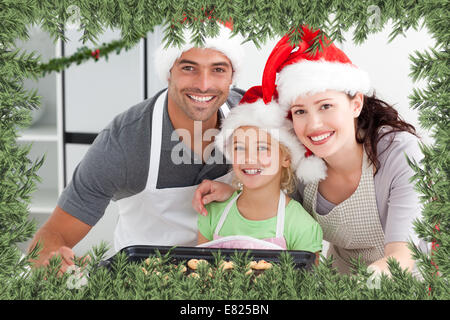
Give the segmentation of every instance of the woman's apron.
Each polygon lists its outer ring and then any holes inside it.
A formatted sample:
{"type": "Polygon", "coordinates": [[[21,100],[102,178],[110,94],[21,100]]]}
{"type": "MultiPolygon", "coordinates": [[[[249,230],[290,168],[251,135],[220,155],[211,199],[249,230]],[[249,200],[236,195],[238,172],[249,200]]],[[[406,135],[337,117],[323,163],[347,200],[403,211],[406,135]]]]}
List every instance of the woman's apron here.
{"type": "Polygon", "coordinates": [[[262,249],[283,250],[287,250],[286,242],[284,236],[284,225],[285,215],[286,197],[283,191],[280,191],[280,196],[278,204],[276,234],[275,238],[258,239],[248,236],[239,235],[227,236],[219,236],[219,233],[226,219],[231,208],[236,202],[239,197],[242,193],[240,193],[229,202],[224,210],[216,227],[213,237],[213,241],[197,246],[201,247],[235,249],[262,249]]]}
{"type": "Polygon", "coordinates": [[[323,231],[323,238],[330,243],[327,256],[333,255],[334,259],[333,266],[337,268],[340,273],[350,274],[350,259],[361,257],[361,259],[367,266],[376,261],[384,257],[384,243],[385,237],[380,220],[376,200],[373,175],[373,169],[364,149],[363,154],[362,172],[359,184],[355,192],[347,199],[333,208],[327,215],[320,215],[316,213],[316,208],[318,188],[318,182],[307,185],[304,192],[304,207],[308,212],[312,213],[314,217],[319,223],[323,231]]]}
{"type": "MultiPolygon", "coordinates": [[[[145,189],[136,195],[116,201],[119,207],[119,217],[115,232],[114,246],[117,251],[127,246],[134,245],[159,245],[170,246],[174,245],[187,246],[195,246],[197,242],[197,219],[198,215],[192,206],[193,195],[198,185],[184,187],[156,189],[160,164],[162,129],[166,91],[158,97],[153,110],[149,171],[145,189]]],[[[231,184],[232,172],[214,180],[231,184]]],[[[220,107],[225,118],[229,111],[228,105],[224,104],[220,107]]]]}

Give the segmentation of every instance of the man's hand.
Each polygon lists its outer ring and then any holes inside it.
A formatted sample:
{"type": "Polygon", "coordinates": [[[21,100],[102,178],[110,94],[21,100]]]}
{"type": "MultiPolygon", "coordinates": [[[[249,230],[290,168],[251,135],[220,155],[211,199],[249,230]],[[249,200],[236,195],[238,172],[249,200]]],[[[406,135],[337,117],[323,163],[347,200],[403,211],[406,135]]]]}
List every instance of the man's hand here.
{"type": "Polygon", "coordinates": [[[61,267],[60,272],[64,273],[70,265],[74,265],[74,254],[71,248],[72,248],[89,232],[92,227],[82,222],[61,209],[61,208],[57,206],[47,222],[38,230],[34,237],[28,250],[30,252],[39,242],[39,246],[42,246],[37,259],[32,261],[31,261],[36,267],[48,265],[51,258],[56,255],[61,256],[61,267]]]}
{"type": "Polygon", "coordinates": [[[204,179],[195,191],[192,203],[193,208],[199,213],[206,216],[208,213],[204,206],[209,203],[215,201],[224,201],[230,198],[235,191],[233,187],[225,183],[204,179]]]}
{"type": "Polygon", "coordinates": [[[61,258],[61,262],[60,273],[65,273],[68,268],[74,264],[75,255],[71,248],[64,246],[58,249],[58,250],[50,252],[50,254],[46,255],[48,256],[43,258],[40,263],[41,265],[46,266],[49,264],[50,259],[54,256],[60,256],[61,258]]]}
{"type": "Polygon", "coordinates": [[[83,268],[88,265],[92,258],[87,254],[80,258],[75,257],[73,250],[69,247],[63,246],[56,250],[51,252],[46,255],[42,253],[37,261],[33,261],[35,266],[49,266],[50,261],[53,257],[57,256],[61,257],[61,265],[58,274],[60,275],[66,272],[71,266],[75,266],[75,260],[78,260],[82,263],[78,265],[83,268]]]}

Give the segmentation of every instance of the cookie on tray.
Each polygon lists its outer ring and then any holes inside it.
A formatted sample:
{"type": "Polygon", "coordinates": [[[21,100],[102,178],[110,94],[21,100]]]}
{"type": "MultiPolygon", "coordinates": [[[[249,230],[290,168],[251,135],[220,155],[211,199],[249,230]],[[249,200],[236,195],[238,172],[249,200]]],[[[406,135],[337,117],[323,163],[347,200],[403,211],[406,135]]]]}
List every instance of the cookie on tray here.
{"type": "Polygon", "coordinates": [[[256,263],[250,264],[252,265],[251,268],[255,270],[266,270],[272,268],[272,264],[271,263],[264,260],[261,260],[257,262],[259,263],[254,264],[256,263]]]}
{"type": "Polygon", "coordinates": [[[203,263],[208,264],[208,261],[207,261],[203,259],[190,259],[187,263],[187,265],[190,269],[195,270],[197,270],[200,263],[203,263]]]}
{"type": "Polygon", "coordinates": [[[232,261],[226,262],[228,261],[223,261],[219,264],[219,268],[220,268],[225,271],[226,270],[230,270],[234,268],[234,265],[232,261]]]}

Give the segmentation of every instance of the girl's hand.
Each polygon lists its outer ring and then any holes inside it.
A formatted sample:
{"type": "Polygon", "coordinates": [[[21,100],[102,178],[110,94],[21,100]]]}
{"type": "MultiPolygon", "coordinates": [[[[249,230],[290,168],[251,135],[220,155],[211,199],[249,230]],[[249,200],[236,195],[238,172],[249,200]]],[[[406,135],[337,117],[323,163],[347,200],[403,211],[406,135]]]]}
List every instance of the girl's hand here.
{"type": "Polygon", "coordinates": [[[208,213],[204,206],[209,203],[215,201],[224,201],[230,198],[235,191],[233,187],[225,183],[204,179],[195,191],[192,203],[193,208],[200,214],[204,215],[205,217],[208,213]]]}

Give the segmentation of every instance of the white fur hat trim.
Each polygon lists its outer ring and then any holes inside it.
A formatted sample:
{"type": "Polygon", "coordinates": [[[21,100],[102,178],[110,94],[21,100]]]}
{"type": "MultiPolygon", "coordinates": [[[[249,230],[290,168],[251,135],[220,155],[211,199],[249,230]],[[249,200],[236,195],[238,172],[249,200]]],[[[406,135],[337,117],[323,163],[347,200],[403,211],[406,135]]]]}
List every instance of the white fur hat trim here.
{"type": "Polygon", "coordinates": [[[278,75],[277,88],[279,95],[279,103],[284,110],[287,110],[298,97],[304,94],[313,94],[329,90],[335,90],[345,92],[352,95],[359,91],[365,94],[370,92],[370,78],[366,72],[348,63],[344,63],[328,62],[324,60],[316,61],[305,60],[301,62],[284,67],[278,75]]]}
{"type": "MultiPolygon", "coordinates": [[[[242,45],[243,39],[239,34],[232,37],[232,31],[228,28],[222,25],[219,25],[220,31],[219,36],[212,38],[205,38],[203,48],[207,48],[216,50],[224,54],[231,62],[233,69],[233,83],[236,83],[242,68],[244,53],[242,45]]],[[[163,42],[156,51],[154,56],[155,68],[160,79],[166,83],[170,76],[170,71],[175,61],[181,56],[183,52],[188,51],[196,46],[190,42],[191,38],[191,31],[187,29],[184,29],[184,39],[186,43],[180,47],[174,46],[170,46],[166,48],[163,42]]]]}

